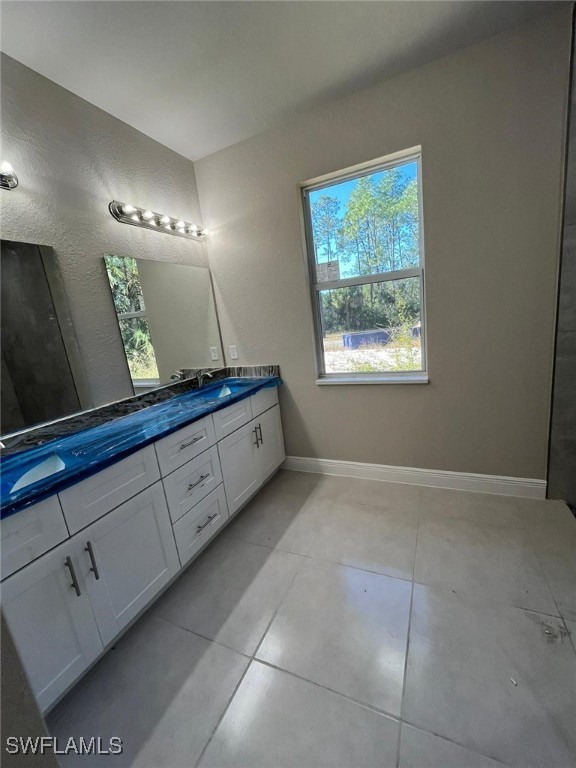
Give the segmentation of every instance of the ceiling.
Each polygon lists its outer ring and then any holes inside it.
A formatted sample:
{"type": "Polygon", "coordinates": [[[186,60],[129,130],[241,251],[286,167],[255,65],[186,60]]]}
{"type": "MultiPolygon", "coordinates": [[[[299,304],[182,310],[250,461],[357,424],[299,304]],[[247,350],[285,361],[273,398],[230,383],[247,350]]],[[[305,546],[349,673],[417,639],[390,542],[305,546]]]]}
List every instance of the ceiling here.
{"type": "Polygon", "coordinates": [[[42,2],[2,0],[0,50],[193,161],[279,124],[296,113],[344,96],[551,10],[549,2],[321,2],[205,2],[56,0],[42,2]]]}

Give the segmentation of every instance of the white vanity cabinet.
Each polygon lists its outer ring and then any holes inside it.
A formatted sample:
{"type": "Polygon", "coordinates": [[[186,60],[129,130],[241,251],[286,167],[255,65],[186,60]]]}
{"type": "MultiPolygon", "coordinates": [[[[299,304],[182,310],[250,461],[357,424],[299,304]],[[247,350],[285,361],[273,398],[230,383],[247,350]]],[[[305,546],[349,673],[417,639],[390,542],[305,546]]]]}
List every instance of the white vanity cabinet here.
{"type": "Polygon", "coordinates": [[[285,456],[276,388],[264,388],[254,395],[208,415],[49,498],[2,521],[2,608],[41,709],[46,710],[78,679],[87,668],[178,574],[280,465],[285,456]]]}
{"type": "Polygon", "coordinates": [[[259,441],[256,424],[252,422],[238,429],[218,443],[218,449],[230,516],[236,511],[260,488],[261,482],[258,454],[258,445],[259,441]]]}
{"type": "Polygon", "coordinates": [[[258,451],[258,459],[261,482],[264,483],[273,472],[278,468],[285,458],[285,451],[281,419],[279,406],[277,405],[262,413],[255,421],[257,425],[260,439],[260,443],[258,451]]]}
{"type": "Polygon", "coordinates": [[[265,397],[252,403],[252,408],[258,410],[258,403],[270,407],[241,428],[233,432],[218,443],[218,448],[230,516],[236,512],[258,489],[265,481],[271,473],[277,469],[285,458],[285,454],[281,421],[276,388],[259,391],[251,400],[255,401],[261,393],[265,391],[265,397]]]}
{"type": "Polygon", "coordinates": [[[169,474],[200,454],[215,443],[216,439],[212,415],[210,414],[161,439],[154,444],[162,477],[169,474]]]}
{"type": "Polygon", "coordinates": [[[84,544],[81,561],[81,571],[104,645],[110,643],[122,630],[180,570],[180,566],[171,524],[161,483],[156,483],[105,516],[79,534],[84,544]]]}
{"type": "Polygon", "coordinates": [[[3,579],[34,560],[38,557],[69,537],[68,531],[57,495],[41,501],[6,518],[2,521],[0,530],[1,542],[1,578],[3,579]]]}
{"type": "Polygon", "coordinates": [[[209,450],[204,452],[175,471],[163,478],[163,482],[171,518],[174,523],[219,485],[222,481],[222,477],[217,447],[213,445],[209,450]]]}
{"type": "Polygon", "coordinates": [[[16,573],[2,583],[2,609],[39,706],[44,710],[74,682],[102,651],[103,647],[79,564],[83,556],[84,541],[74,537],[16,573]]]}
{"type": "Polygon", "coordinates": [[[191,510],[177,521],[173,528],[176,542],[182,566],[186,565],[204,546],[228,520],[228,510],[223,486],[219,485],[216,489],[209,494],[191,510]]]}
{"type": "Polygon", "coordinates": [[[58,547],[4,581],[2,585],[3,610],[39,704],[46,708],[70,685],[120,632],[179,571],[180,565],[161,483],[156,483],[58,547]]]}
{"type": "Polygon", "coordinates": [[[72,535],[82,529],[159,479],[160,474],[153,446],[148,446],[113,464],[109,467],[62,491],[59,497],[69,531],[72,535]]]}

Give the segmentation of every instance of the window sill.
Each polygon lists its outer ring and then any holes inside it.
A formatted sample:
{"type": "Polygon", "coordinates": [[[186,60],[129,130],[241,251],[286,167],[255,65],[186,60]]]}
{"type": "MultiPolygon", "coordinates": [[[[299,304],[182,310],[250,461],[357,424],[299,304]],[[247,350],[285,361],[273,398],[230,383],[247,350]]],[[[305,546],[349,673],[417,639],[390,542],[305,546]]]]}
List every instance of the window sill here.
{"type": "Polygon", "coordinates": [[[341,376],[335,376],[335,375],[318,378],[315,383],[318,385],[345,385],[388,384],[425,384],[429,383],[428,372],[418,372],[410,373],[406,373],[390,374],[345,374],[341,376]]]}

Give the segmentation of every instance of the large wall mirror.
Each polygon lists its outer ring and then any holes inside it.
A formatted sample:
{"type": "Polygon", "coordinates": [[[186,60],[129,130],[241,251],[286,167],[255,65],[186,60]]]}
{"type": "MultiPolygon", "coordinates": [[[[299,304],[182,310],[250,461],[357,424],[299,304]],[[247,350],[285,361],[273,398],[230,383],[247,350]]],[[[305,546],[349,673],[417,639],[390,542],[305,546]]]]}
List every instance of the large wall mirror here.
{"type": "Polygon", "coordinates": [[[179,368],[218,367],[224,365],[219,328],[209,270],[205,268],[113,255],[108,255],[104,259],[127,361],[136,394],[169,383],[179,368]]]}
{"type": "MultiPolygon", "coordinates": [[[[1,312],[2,378],[0,434],[4,436],[81,412],[91,407],[95,399],[82,362],[90,358],[92,350],[79,347],[55,253],[52,248],[28,243],[1,240],[1,312]]],[[[169,383],[179,368],[221,367],[225,365],[209,269],[165,262],[109,255],[104,257],[102,276],[104,296],[111,287],[110,313],[116,309],[118,319],[118,344],[122,340],[135,395],[169,383]]]]}
{"type": "Polygon", "coordinates": [[[82,403],[89,402],[82,367],[81,357],[68,308],[66,296],[53,250],[49,247],[12,241],[1,240],[1,342],[2,352],[1,433],[6,434],[22,430],[34,425],[64,417],[82,409],[82,403]]]}

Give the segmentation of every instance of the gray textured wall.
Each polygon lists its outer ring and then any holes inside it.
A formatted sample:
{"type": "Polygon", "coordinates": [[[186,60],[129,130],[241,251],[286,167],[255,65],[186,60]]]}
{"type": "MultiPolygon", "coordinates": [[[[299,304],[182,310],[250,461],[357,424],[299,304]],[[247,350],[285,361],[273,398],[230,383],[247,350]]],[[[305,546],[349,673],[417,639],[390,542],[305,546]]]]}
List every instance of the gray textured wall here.
{"type": "Polygon", "coordinates": [[[198,161],[195,166],[205,225],[210,229],[209,250],[225,347],[238,343],[241,364],[279,361],[285,385],[281,393],[287,452],[292,455],[535,478],[546,477],[565,126],[569,66],[570,8],[565,9],[294,119],[282,127],[254,137],[198,161]],[[316,386],[311,315],[305,274],[298,188],[300,182],[417,145],[422,145],[430,385],[316,386]]]}
{"type": "Polygon", "coordinates": [[[54,248],[63,279],[82,356],[92,404],[96,406],[133,394],[102,258],[107,253],[202,266],[209,265],[204,243],[119,224],[109,213],[108,204],[113,198],[202,224],[193,163],[5,55],[1,55],[2,158],[14,166],[20,182],[16,189],[2,195],[2,236],[6,239],[49,245],[54,248]]]}
{"type": "Polygon", "coordinates": [[[548,495],[552,498],[560,498],[566,500],[576,509],[576,65],[572,61],[572,85],[566,185],[558,316],[556,359],[551,429],[548,495]]]}

